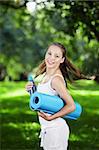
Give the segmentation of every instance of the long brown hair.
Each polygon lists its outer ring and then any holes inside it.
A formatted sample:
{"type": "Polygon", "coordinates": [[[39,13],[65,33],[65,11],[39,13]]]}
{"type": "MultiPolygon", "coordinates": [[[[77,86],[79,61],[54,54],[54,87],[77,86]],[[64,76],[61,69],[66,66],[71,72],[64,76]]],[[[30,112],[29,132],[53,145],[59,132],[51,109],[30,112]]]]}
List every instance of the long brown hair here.
{"type": "MultiPolygon", "coordinates": [[[[65,47],[60,43],[56,42],[57,43],[52,43],[49,47],[53,45],[58,46],[62,51],[64,59],[64,62],[59,65],[61,66],[59,66],[63,76],[66,83],[66,87],[67,85],[67,80],[70,80],[68,81],[73,82],[76,78],[76,80],[81,79],[88,79],[88,77],[87,77],[81,73],[81,71],[73,65],[67,57],[66,55],[67,51],[65,47]]],[[[43,60],[41,64],[40,64],[36,73],[36,76],[34,77],[36,77],[46,72],[46,67],[45,60],[43,60]]]]}

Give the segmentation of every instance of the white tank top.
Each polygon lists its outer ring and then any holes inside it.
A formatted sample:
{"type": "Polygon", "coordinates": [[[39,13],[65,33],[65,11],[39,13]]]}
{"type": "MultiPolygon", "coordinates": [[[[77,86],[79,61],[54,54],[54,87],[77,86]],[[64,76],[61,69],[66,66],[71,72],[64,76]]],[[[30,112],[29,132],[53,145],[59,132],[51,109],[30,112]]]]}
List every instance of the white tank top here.
{"type": "MultiPolygon", "coordinates": [[[[52,79],[56,76],[59,76],[64,80],[63,76],[59,74],[56,74],[54,75],[49,79],[50,80],[45,83],[42,83],[38,84],[37,88],[37,92],[44,93],[42,94],[54,95],[58,95],[58,93],[51,87],[51,83],[52,79]]],[[[53,119],[55,120],[48,121],[43,118],[39,116],[39,121],[41,125],[41,128],[51,127],[56,125],[60,122],[58,121],[64,121],[64,119],[59,117],[60,118],[53,119]]],[[[47,114],[45,115],[51,115],[49,114],[45,113],[47,114]]],[[[65,80],[64,83],[65,85],[65,80]]]]}

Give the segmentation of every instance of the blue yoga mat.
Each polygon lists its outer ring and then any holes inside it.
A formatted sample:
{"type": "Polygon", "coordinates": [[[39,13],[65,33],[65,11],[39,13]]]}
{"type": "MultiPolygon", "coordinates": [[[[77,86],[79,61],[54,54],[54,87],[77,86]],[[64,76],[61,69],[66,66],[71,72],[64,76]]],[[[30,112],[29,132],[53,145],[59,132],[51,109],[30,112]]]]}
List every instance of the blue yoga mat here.
{"type": "MultiPolygon", "coordinates": [[[[65,102],[58,96],[53,96],[45,94],[40,93],[36,91],[36,93],[35,91],[32,95],[31,93],[30,102],[30,108],[33,110],[42,111],[46,113],[53,114],[59,111],[65,104],[65,102]]],[[[82,108],[80,104],[76,102],[75,103],[76,108],[75,111],[68,114],[63,117],[66,118],[75,120],[79,118],[81,114],[82,110],[82,108]]]]}

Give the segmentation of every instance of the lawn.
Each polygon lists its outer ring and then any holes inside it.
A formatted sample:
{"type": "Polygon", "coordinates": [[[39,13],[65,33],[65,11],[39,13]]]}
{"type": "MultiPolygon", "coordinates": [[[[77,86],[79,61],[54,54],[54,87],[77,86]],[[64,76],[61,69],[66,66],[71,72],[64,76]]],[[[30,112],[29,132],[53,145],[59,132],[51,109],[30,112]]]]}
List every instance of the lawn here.
{"type": "MultiPolygon", "coordinates": [[[[38,121],[38,117],[36,112],[32,112],[29,107],[29,95],[25,90],[25,82],[0,82],[0,113],[1,114],[0,119],[0,134],[1,150],[41,150],[39,147],[39,138],[40,126],[38,121]]],[[[99,117],[99,85],[97,84],[93,81],[87,81],[81,80],[83,81],[78,81],[71,86],[70,87],[70,92],[74,99],[79,102],[82,106],[83,107],[83,111],[81,117],[77,120],[67,120],[68,123],[70,127],[71,134],[69,140],[69,146],[68,150],[98,150],[99,148],[99,117]]]]}

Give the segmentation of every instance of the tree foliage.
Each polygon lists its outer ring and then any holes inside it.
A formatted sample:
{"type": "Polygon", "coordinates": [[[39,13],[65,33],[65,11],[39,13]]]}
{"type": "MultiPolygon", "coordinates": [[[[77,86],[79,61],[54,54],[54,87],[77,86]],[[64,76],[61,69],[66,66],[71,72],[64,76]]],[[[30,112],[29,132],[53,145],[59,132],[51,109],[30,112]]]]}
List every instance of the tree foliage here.
{"type": "Polygon", "coordinates": [[[6,1],[1,0],[0,3],[0,34],[1,38],[0,39],[0,79],[2,79],[6,74],[10,76],[14,79],[19,78],[20,73],[25,72],[31,72],[32,68],[36,67],[43,58],[46,49],[49,44],[55,41],[61,42],[65,45],[68,50],[68,57],[81,69],[88,74],[99,74],[98,66],[99,52],[98,46],[99,48],[98,40],[99,42],[99,20],[98,16],[99,12],[99,5],[98,1],[54,1],[41,1],[39,2],[35,0],[36,4],[37,4],[36,11],[30,14],[26,7],[28,0],[10,0],[12,1],[4,0],[6,1]]]}

